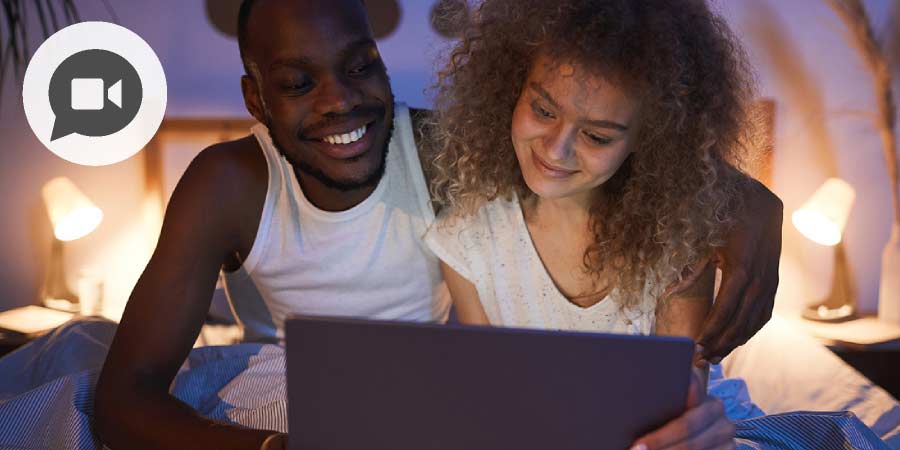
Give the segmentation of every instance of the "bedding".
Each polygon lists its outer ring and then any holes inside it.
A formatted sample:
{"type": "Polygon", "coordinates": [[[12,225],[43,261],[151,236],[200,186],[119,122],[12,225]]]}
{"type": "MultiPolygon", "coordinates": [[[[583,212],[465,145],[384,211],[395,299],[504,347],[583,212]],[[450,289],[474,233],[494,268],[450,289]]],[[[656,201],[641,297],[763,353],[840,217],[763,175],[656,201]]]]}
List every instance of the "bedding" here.
{"type": "MultiPolygon", "coordinates": [[[[896,440],[900,410],[896,401],[850,368],[818,343],[792,334],[774,320],[760,335],[727,359],[723,365],[725,374],[748,376],[746,385],[740,379],[720,377],[721,370],[716,368],[709,389],[726,404],[729,416],[738,426],[738,449],[767,449],[794,448],[882,450],[889,448],[900,449],[896,440]],[[849,384],[826,383],[818,377],[836,370],[844,373],[838,379],[849,384]],[[802,364],[824,364],[825,368],[818,367],[809,382],[802,364]],[[773,414],[781,411],[798,409],[842,411],[836,412],[773,414]],[[747,386],[762,410],[750,402],[747,386]],[[885,446],[875,435],[887,438],[892,447],[885,446]],[[775,415],[761,416],[763,410],[775,415]]],[[[64,326],[0,360],[0,426],[0,449],[97,449],[103,447],[91,430],[93,411],[93,388],[109,343],[115,331],[115,323],[94,319],[84,319],[64,326]]],[[[173,394],[208,417],[251,427],[287,431],[286,385],[284,377],[284,350],[272,344],[245,344],[201,347],[193,350],[172,386],[173,394]]]]}
{"type": "Polygon", "coordinates": [[[768,414],[776,414],[792,411],[851,411],[893,449],[900,449],[900,403],[884,390],[875,385],[812,337],[793,326],[790,320],[776,314],[747,344],[737,349],[724,360],[722,364],[726,377],[743,379],[755,404],[768,414]]]}

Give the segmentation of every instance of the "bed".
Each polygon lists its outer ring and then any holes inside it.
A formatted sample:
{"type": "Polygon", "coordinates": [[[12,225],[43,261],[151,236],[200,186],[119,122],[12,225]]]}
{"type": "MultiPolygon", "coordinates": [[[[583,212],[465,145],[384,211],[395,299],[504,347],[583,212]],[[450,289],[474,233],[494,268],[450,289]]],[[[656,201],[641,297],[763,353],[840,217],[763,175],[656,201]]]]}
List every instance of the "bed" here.
{"type": "MultiPolygon", "coordinates": [[[[27,449],[97,449],[102,448],[90,428],[93,410],[93,386],[116,327],[112,321],[86,319],[60,328],[0,360],[0,440],[0,448],[27,449]]],[[[900,403],[853,369],[816,340],[791,326],[787,320],[776,315],[748,344],[738,349],[722,363],[726,376],[744,379],[754,402],[769,415],[790,411],[851,411],[892,449],[900,450],[900,403]]],[[[238,344],[221,346],[205,346],[194,349],[173,386],[174,394],[207,416],[248,426],[287,431],[283,348],[274,345],[238,344]]],[[[220,327],[206,332],[209,342],[233,339],[234,329],[220,327]]],[[[741,389],[744,383],[735,378],[725,387],[741,389]]]]}
{"type": "Polygon", "coordinates": [[[745,345],[737,349],[723,361],[725,376],[744,379],[753,401],[769,415],[792,411],[851,411],[893,449],[900,449],[900,403],[884,390],[875,385],[812,337],[793,326],[790,320],[776,314],[764,328],[745,345]]]}

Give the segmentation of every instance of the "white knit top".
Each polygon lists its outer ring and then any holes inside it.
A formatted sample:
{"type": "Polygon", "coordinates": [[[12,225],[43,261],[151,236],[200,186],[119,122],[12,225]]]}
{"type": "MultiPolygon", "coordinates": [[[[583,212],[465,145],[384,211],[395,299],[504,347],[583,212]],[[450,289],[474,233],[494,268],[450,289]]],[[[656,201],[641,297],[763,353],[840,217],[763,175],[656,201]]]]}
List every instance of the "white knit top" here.
{"type": "Polygon", "coordinates": [[[655,324],[655,301],[645,288],[644,302],[634,308],[622,309],[613,299],[617,293],[614,289],[608,296],[592,306],[584,308],[569,301],[556,287],[539,256],[529,234],[519,201],[515,196],[511,201],[497,199],[486,204],[472,216],[459,218],[442,214],[428,231],[425,240],[430,249],[443,261],[463,277],[474,284],[487,317],[493,325],[562,330],[572,330],[630,334],[652,334],[655,324]]]}

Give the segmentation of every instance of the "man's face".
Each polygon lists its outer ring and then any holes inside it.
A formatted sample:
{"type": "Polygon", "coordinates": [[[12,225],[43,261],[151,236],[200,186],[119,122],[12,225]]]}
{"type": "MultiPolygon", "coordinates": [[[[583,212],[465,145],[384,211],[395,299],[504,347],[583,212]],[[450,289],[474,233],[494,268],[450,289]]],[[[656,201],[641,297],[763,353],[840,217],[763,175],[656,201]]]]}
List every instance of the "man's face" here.
{"type": "Polygon", "coordinates": [[[329,187],[344,190],[352,190],[376,184],[382,175],[393,119],[393,97],[386,71],[371,33],[365,10],[359,0],[259,0],[248,22],[249,45],[245,51],[252,66],[251,73],[256,89],[244,89],[245,98],[254,116],[269,127],[274,142],[294,166],[329,187]]]}

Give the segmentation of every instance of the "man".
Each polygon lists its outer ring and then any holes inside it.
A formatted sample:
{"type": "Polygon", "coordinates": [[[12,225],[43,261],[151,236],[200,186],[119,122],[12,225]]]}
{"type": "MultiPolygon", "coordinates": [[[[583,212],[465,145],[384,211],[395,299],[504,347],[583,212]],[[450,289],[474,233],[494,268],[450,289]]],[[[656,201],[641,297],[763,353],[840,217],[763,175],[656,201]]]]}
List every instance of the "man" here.
{"type": "MultiPolygon", "coordinates": [[[[241,7],[239,43],[247,74],[240,80],[247,109],[260,123],[252,136],[207,148],[192,162],[172,196],[156,251],[131,296],[98,383],[96,402],[96,426],[102,440],[112,448],[173,448],[258,449],[274,431],[250,430],[207,420],[167,391],[202,327],[219,271],[223,271],[230,300],[248,339],[279,340],[287,313],[358,316],[407,320],[443,320],[448,302],[439,277],[437,261],[419,241],[432,216],[421,171],[428,159],[417,154],[410,114],[402,107],[395,107],[387,74],[375,46],[362,2],[355,0],[246,0],[241,7]]],[[[702,341],[711,360],[722,356],[754,334],[771,314],[780,250],[781,204],[770,192],[758,186],[746,194],[747,218],[718,256],[725,275],[721,294],[702,341]]],[[[265,445],[283,445],[270,439],[265,445]]]]}

